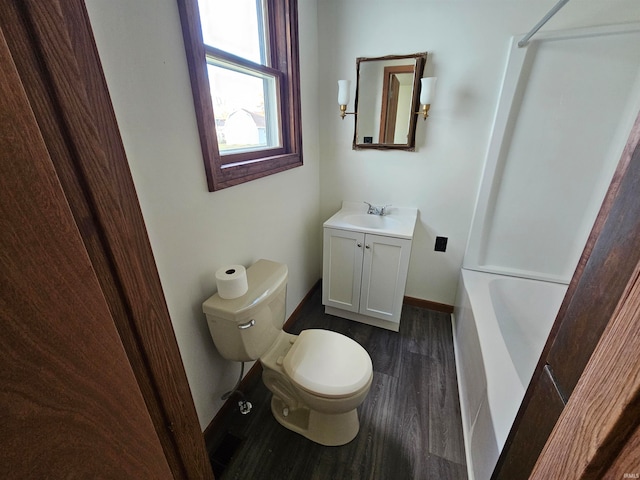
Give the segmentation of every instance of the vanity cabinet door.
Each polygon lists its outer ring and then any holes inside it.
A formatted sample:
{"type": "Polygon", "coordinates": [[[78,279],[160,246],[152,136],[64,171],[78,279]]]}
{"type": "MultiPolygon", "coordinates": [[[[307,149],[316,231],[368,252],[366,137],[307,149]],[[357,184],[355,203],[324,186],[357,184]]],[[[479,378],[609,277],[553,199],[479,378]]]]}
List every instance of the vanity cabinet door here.
{"type": "Polygon", "coordinates": [[[323,255],[323,304],[329,306],[352,312],[358,312],[360,305],[360,293],[364,244],[365,233],[326,228],[324,232],[323,255]]]}
{"type": "Polygon", "coordinates": [[[359,313],[388,321],[399,322],[405,288],[411,248],[411,240],[368,234],[365,237],[361,292],[359,313]]]}

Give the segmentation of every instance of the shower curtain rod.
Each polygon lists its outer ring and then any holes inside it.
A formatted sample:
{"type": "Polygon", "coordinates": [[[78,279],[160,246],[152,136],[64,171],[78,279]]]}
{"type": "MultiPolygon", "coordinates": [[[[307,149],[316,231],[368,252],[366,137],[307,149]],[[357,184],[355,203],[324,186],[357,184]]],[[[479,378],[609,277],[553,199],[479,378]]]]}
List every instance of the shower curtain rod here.
{"type": "Polygon", "coordinates": [[[518,47],[522,48],[528,45],[529,41],[534,34],[552,17],[570,0],[561,0],[531,29],[531,31],[524,36],[518,43],[518,47]]]}

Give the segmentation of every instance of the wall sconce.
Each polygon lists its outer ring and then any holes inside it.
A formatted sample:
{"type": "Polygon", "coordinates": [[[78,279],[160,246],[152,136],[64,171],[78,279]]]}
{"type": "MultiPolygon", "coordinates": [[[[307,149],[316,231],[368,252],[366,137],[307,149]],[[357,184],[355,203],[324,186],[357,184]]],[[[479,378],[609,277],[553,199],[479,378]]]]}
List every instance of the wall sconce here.
{"type": "Polygon", "coordinates": [[[420,103],[422,106],[421,111],[414,113],[423,115],[423,121],[428,117],[428,112],[433,99],[437,77],[426,77],[421,79],[420,103]]]}
{"type": "Polygon", "coordinates": [[[346,112],[347,106],[350,96],[350,80],[338,80],[338,102],[340,109],[340,115],[342,119],[349,114],[356,114],[356,112],[346,112]]]}

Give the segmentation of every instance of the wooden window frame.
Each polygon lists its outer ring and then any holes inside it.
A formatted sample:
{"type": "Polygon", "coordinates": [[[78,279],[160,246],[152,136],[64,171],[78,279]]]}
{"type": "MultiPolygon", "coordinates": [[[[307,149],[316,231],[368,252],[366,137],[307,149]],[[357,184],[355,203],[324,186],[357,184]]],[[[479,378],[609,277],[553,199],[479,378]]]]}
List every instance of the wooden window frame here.
{"type": "MultiPolygon", "coordinates": [[[[177,0],[181,21],[187,59],[208,187],[211,192],[243,183],[297,167],[302,165],[302,146],[297,11],[297,0],[267,0],[267,11],[272,68],[281,73],[279,78],[281,123],[280,130],[282,147],[233,154],[221,155],[218,147],[213,108],[207,72],[207,50],[213,50],[204,45],[197,0],[177,0]]],[[[229,55],[236,62],[252,63],[229,55]]]]}

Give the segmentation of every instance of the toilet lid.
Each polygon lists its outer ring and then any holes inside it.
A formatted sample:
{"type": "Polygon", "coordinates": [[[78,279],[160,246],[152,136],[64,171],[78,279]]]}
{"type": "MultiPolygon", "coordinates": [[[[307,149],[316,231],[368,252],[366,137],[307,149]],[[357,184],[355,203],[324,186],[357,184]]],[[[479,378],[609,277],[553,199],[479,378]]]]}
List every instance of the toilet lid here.
{"type": "Polygon", "coordinates": [[[311,329],[302,331],[284,359],[283,366],[285,371],[289,378],[301,387],[310,392],[321,396],[338,397],[351,395],[366,386],[372,374],[372,363],[369,355],[363,347],[353,340],[341,334],[326,330],[311,329]]]}

